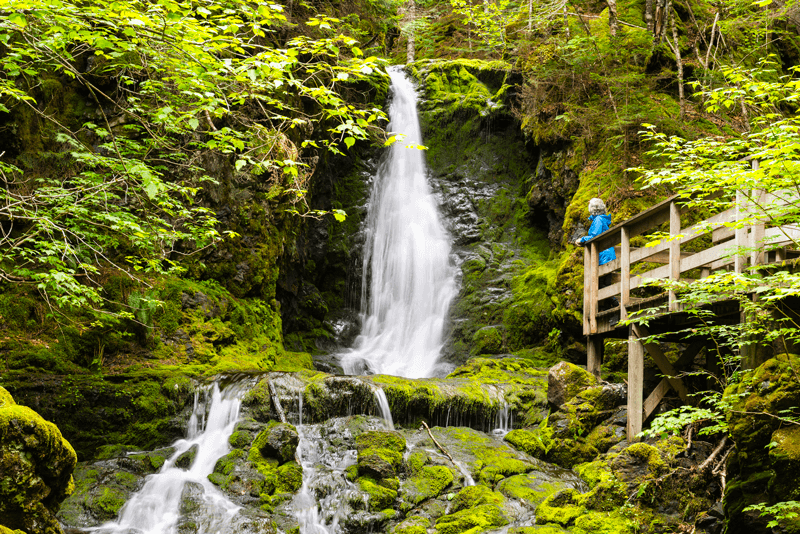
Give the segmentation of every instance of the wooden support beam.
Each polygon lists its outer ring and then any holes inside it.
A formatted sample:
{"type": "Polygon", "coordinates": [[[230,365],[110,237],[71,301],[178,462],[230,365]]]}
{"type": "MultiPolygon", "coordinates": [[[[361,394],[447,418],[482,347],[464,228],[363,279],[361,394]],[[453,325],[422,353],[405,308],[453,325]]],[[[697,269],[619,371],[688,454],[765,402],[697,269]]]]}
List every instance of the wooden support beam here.
{"type": "MultiPolygon", "coordinates": [[[[688,391],[682,381],[677,375],[678,374],[670,362],[663,353],[658,344],[650,342],[651,343],[643,343],[643,347],[653,359],[672,387],[676,391],[683,402],[689,405],[691,400],[688,395],[688,391]]],[[[646,327],[642,325],[632,325],[632,330],[635,336],[639,339],[647,338],[650,334],[646,327]]]]}
{"type": "Polygon", "coordinates": [[[635,334],[632,325],[629,327],[628,350],[628,373],[627,426],[626,430],[627,434],[627,438],[630,443],[636,440],[635,436],[642,430],[643,418],[644,361],[644,347],[635,334]]]}
{"type": "MultiPolygon", "coordinates": [[[[644,402],[643,407],[643,418],[646,422],[658,406],[661,401],[671,388],[671,383],[665,378],[662,379],[653,391],[644,402]]],[[[674,365],[676,371],[679,372],[690,365],[699,352],[705,345],[705,341],[700,341],[692,344],[684,351],[674,365]]]]}
{"type": "MultiPolygon", "coordinates": [[[[669,251],[670,263],[670,280],[676,282],[680,279],[681,269],[680,243],[676,237],[680,234],[681,229],[680,212],[676,202],[670,203],[670,232],[671,238],[669,251]]],[[[669,311],[673,312],[678,310],[677,296],[674,290],[669,290],[669,311]]]]}
{"type": "Polygon", "coordinates": [[[603,339],[598,336],[587,336],[587,370],[600,380],[601,377],[601,369],[603,346],[603,339]]]}

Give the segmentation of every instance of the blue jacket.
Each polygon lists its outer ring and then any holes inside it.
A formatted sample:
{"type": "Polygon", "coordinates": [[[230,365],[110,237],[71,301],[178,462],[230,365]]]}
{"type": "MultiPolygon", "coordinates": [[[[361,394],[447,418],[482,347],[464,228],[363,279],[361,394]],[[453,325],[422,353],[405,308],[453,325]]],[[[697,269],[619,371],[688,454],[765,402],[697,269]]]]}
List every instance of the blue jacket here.
{"type": "MultiPolygon", "coordinates": [[[[610,228],[611,218],[608,214],[603,214],[598,216],[590,216],[588,219],[591,225],[587,235],[579,239],[579,243],[583,244],[596,237],[610,228]]],[[[599,265],[605,264],[616,259],[614,248],[612,247],[599,252],[599,265]]]]}

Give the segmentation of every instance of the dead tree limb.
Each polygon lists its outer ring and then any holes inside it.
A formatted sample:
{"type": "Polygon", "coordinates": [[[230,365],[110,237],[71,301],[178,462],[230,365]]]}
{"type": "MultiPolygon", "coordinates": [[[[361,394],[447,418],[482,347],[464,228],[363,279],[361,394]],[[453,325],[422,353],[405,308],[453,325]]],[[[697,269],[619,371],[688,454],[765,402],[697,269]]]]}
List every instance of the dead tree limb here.
{"type": "Polygon", "coordinates": [[[423,420],[422,427],[427,430],[428,433],[434,443],[445,456],[455,465],[455,461],[452,457],[435,438],[427,424],[423,420]]]}

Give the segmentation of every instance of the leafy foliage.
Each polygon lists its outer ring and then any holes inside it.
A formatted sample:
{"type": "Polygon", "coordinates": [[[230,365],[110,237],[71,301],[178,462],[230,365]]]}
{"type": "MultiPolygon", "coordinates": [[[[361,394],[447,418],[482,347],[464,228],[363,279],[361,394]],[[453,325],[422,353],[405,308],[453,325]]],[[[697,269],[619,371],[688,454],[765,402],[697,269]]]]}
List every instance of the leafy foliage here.
{"type": "Polygon", "coordinates": [[[200,4],[175,0],[92,2],[53,0],[0,0],[0,112],[33,115],[55,151],[67,155],[57,172],[8,160],[0,162],[0,216],[3,226],[0,251],[0,277],[10,282],[32,283],[56,307],[88,307],[104,315],[97,279],[104,269],[120,270],[143,283],[142,273],[162,273],[179,268],[180,258],[222,240],[214,215],[200,202],[202,188],[217,181],[207,167],[212,160],[232,167],[233,172],[254,174],[271,184],[270,196],[284,195],[301,204],[320,149],[336,153],[378,133],[381,110],[355,107],[342,93],[355,83],[377,76],[382,63],[377,57],[366,57],[354,39],[334,32],[338,19],[322,16],[306,21],[307,34],[286,38],[289,25],[282,5],[252,3],[240,0],[214,0],[200,4]],[[75,125],[61,120],[35,97],[42,81],[55,77],[67,80],[70,87],[88,98],[94,120],[75,125]]]}

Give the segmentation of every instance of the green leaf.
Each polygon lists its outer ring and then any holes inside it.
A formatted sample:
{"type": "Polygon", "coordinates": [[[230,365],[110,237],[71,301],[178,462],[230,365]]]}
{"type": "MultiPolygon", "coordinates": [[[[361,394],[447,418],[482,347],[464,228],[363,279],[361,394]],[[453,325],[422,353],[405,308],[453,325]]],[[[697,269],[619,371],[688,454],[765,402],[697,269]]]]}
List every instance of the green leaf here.
{"type": "Polygon", "coordinates": [[[334,216],[334,217],[337,222],[344,222],[346,219],[347,215],[345,211],[340,209],[336,209],[332,212],[334,216]]]}
{"type": "Polygon", "coordinates": [[[14,24],[23,28],[27,27],[27,19],[23,14],[19,13],[13,13],[8,17],[8,21],[14,24]]]}
{"type": "Polygon", "coordinates": [[[354,145],[355,141],[356,140],[352,137],[347,137],[343,139],[346,146],[348,149],[352,147],[354,145]]]}

